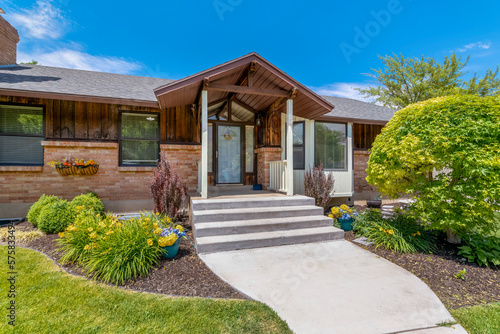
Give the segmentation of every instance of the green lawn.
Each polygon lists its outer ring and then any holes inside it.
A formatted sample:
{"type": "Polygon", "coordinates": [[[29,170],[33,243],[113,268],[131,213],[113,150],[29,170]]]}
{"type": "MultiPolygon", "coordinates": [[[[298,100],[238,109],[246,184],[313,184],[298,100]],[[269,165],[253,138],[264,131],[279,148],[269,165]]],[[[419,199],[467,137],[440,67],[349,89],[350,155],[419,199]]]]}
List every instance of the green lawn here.
{"type": "Polygon", "coordinates": [[[460,323],[470,334],[496,334],[500,333],[500,303],[495,303],[493,304],[483,305],[450,310],[451,313],[458,323],[460,323]]]}
{"type": "MultiPolygon", "coordinates": [[[[65,273],[49,259],[39,253],[18,247],[15,254],[17,275],[16,290],[16,320],[15,333],[166,333],[290,333],[288,326],[268,307],[258,302],[230,300],[214,300],[198,298],[174,298],[144,293],[138,293],[104,285],[65,273]]],[[[0,307],[3,311],[1,316],[0,333],[14,332],[13,328],[7,324],[6,311],[9,300],[6,296],[9,285],[5,278],[5,264],[0,285],[0,307]]],[[[0,246],[1,263],[7,263],[7,246],[0,246]]]]}

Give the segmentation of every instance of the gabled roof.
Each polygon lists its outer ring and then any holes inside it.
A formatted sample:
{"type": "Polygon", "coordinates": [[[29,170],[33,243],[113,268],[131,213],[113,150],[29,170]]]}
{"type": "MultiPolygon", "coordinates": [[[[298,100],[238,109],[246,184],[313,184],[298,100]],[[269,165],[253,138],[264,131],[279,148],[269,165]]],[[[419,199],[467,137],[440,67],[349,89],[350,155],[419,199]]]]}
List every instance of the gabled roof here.
{"type": "Polygon", "coordinates": [[[333,121],[339,121],[372,124],[385,124],[392,118],[396,110],[387,107],[348,98],[328,96],[321,96],[335,106],[335,109],[329,113],[321,117],[320,120],[333,121]]]}
{"type": "Polygon", "coordinates": [[[140,105],[158,107],[157,99],[154,93],[154,88],[171,82],[174,80],[108,73],[52,67],[37,65],[16,65],[7,67],[0,67],[0,94],[59,99],[68,100],[79,100],[96,102],[140,105]]]}
{"type": "Polygon", "coordinates": [[[210,104],[229,96],[256,111],[264,111],[272,106],[280,106],[274,110],[284,111],[283,101],[286,101],[287,97],[278,98],[274,96],[256,93],[257,91],[264,92],[276,91],[286,95],[294,90],[294,115],[313,119],[321,116],[331,111],[334,107],[333,105],[256,53],[251,53],[241,57],[224,63],[177,81],[158,87],[155,92],[161,107],[172,107],[177,105],[198,104],[201,90],[205,89],[209,91],[208,98],[210,104]],[[221,89],[210,90],[215,86],[226,87],[244,86],[245,90],[233,91],[221,89]],[[252,86],[248,84],[249,78],[248,73],[251,68],[252,86]]]}

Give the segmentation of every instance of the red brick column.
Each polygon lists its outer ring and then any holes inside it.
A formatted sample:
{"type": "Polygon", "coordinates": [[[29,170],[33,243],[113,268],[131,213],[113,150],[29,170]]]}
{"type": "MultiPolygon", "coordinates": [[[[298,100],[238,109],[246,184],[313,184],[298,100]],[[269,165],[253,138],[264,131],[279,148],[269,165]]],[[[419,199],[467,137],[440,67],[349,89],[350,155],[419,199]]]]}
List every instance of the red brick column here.
{"type": "Polygon", "coordinates": [[[281,161],[281,154],[284,148],[278,147],[263,147],[257,149],[254,151],[257,155],[257,183],[262,184],[264,191],[268,188],[270,184],[270,169],[269,162],[277,161],[281,161]]]}
{"type": "Polygon", "coordinates": [[[165,144],[161,144],[161,150],[162,154],[165,154],[166,158],[170,165],[176,168],[181,178],[186,184],[189,191],[196,190],[198,185],[198,166],[197,162],[201,159],[201,145],[187,145],[165,144]]]}

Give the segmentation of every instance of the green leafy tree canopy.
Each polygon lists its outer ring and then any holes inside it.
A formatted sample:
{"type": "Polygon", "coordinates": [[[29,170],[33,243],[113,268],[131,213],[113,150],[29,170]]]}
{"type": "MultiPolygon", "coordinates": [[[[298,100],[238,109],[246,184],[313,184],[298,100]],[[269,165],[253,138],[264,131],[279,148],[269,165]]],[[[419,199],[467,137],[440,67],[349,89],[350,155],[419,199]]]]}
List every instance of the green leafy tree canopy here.
{"type": "Polygon", "coordinates": [[[392,108],[401,109],[411,104],[442,96],[461,94],[475,94],[481,96],[493,96],[500,91],[499,67],[494,71],[488,69],[484,77],[480,78],[476,72],[470,80],[462,79],[468,72],[463,70],[469,61],[469,57],[464,61],[454,53],[448,57],[446,55],[442,64],[432,58],[407,58],[402,55],[396,55],[383,57],[379,56],[384,66],[383,68],[373,69],[374,73],[368,75],[378,81],[378,86],[370,87],[366,89],[356,89],[366,97],[375,97],[377,102],[392,108]]]}
{"type": "Polygon", "coordinates": [[[367,181],[384,194],[395,198],[402,194],[410,195],[417,201],[411,205],[411,212],[431,229],[442,230],[449,230],[460,235],[469,231],[475,226],[489,232],[494,228],[494,212],[500,210],[500,96],[492,97],[480,97],[476,95],[463,95],[437,98],[411,105],[397,112],[374,142],[367,169],[367,181]]]}

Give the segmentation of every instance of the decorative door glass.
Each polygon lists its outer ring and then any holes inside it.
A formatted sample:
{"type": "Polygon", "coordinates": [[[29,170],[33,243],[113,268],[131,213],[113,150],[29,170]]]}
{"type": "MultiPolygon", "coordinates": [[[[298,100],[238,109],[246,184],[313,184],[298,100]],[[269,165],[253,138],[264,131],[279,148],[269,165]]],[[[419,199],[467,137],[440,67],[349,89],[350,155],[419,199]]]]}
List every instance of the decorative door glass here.
{"type": "Polygon", "coordinates": [[[241,148],[241,140],[242,138],[241,127],[237,126],[218,126],[217,140],[218,144],[217,151],[218,155],[217,160],[217,175],[218,180],[217,183],[226,184],[242,183],[241,148]]]}

